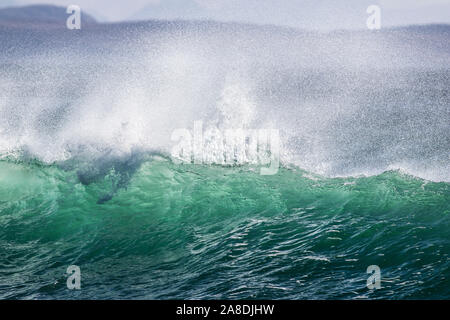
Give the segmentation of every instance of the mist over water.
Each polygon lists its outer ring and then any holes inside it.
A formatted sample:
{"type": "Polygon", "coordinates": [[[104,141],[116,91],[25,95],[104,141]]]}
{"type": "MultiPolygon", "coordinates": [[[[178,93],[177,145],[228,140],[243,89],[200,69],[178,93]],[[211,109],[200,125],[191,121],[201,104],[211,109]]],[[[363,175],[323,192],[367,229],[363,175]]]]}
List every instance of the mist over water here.
{"type": "Polygon", "coordinates": [[[241,299],[343,299],[378,298],[387,299],[448,298],[450,271],[450,186],[450,113],[449,26],[434,26],[351,32],[313,33],[290,29],[232,24],[181,21],[99,25],[79,30],[0,28],[0,298],[27,299],[147,299],[241,299]],[[173,131],[182,128],[193,131],[194,121],[202,121],[204,128],[235,129],[279,129],[281,145],[281,166],[276,175],[263,176],[246,162],[232,166],[174,163],[169,156],[176,142],[171,140],[173,131]],[[66,288],[66,267],[78,264],[82,273],[82,290],[71,291],[66,288]],[[382,273],[382,289],[369,291],[366,287],[368,265],[379,265],[382,273]]]}
{"type": "Polygon", "coordinates": [[[140,24],[92,28],[76,33],[65,30],[57,32],[39,32],[31,37],[20,34],[4,44],[1,69],[2,94],[0,127],[2,131],[0,148],[4,154],[20,150],[47,163],[65,160],[84,152],[91,155],[108,153],[127,154],[133,150],[170,152],[175,143],[169,139],[176,128],[192,128],[195,120],[225,128],[278,128],[282,136],[282,161],[286,164],[293,163],[306,170],[330,176],[370,175],[393,169],[402,169],[414,175],[436,181],[449,181],[449,96],[448,43],[432,39],[448,40],[449,34],[447,26],[419,30],[405,28],[380,32],[337,32],[329,34],[304,33],[288,29],[260,28],[244,25],[178,22],[152,25],[140,24]]]}

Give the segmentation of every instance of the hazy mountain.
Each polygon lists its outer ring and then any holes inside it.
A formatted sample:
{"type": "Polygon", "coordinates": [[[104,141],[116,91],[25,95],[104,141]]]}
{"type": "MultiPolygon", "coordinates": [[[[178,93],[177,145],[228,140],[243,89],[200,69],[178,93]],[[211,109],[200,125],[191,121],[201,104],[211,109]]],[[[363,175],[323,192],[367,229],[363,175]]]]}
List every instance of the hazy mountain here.
{"type": "Polygon", "coordinates": [[[199,19],[211,17],[211,12],[205,7],[199,4],[194,0],[165,0],[158,3],[154,3],[148,5],[137,13],[129,18],[128,20],[138,20],[159,19],[163,20],[184,19],[199,19]]]}
{"type": "Polygon", "coordinates": [[[160,2],[149,5],[127,19],[134,20],[161,19],[165,20],[182,19],[207,19],[219,21],[280,25],[306,29],[326,30],[347,29],[365,29],[368,15],[366,11],[371,4],[380,5],[381,11],[382,26],[436,23],[450,23],[450,3],[422,3],[420,7],[405,4],[401,6],[385,6],[386,2],[382,0],[348,0],[344,1],[326,0],[319,1],[314,0],[218,0],[211,2],[205,0],[161,0],[160,2]]]}
{"type": "MultiPolygon", "coordinates": [[[[17,26],[25,25],[29,26],[38,25],[66,27],[66,21],[69,15],[66,12],[66,8],[52,5],[29,5],[31,6],[17,7],[11,7],[0,9],[0,25],[17,26]]],[[[81,16],[82,25],[96,24],[96,20],[88,14],[87,14],[82,11],[81,16]]]]}
{"type": "Polygon", "coordinates": [[[399,8],[394,8],[391,10],[384,10],[382,17],[382,24],[387,26],[398,25],[411,25],[440,23],[444,24],[450,24],[450,0],[449,3],[445,4],[444,3],[431,5],[425,5],[419,9],[411,7],[399,8]]]}

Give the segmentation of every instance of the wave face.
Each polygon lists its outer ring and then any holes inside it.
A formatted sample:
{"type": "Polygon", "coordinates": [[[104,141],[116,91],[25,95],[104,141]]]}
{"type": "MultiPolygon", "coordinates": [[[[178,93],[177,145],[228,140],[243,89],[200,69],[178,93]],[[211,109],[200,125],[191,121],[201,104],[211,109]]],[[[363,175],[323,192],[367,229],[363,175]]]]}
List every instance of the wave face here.
{"type": "Polygon", "coordinates": [[[157,22],[149,23],[100,25],[76,31],[0,28],[0,298],[395,298],[449,298],[450,129],[449,97],[450,73],[449,27],[440,26],[369,32],[306,33],[289,29],[203,22],[157,22]],[[275,176],[260,176],[257,167],[245,162],[230,166],[198,164],[176,164],[167,157],[176,143],[171,138],[175,129],[193,130],[194,121],[202,121],[205,128],[234,129],[278,129],[280,136],[282,165],[275,176]],[[75,264],[82,269],[82,291],[66,290],[66,267],[75,264]],[[368,265],[380,265],[383,289],[370,291],[365,287],[368,265]]]}
{"type": "Polygon", "coordinates": [[[1,254],[1,298],[40,299],[59,298],[63,299],[134,298],[164,299],[261,298],[323,299],[330,298],[381,298],[386,299],[449,298],[450,250],[450,184],[425,181],[394,171],[371,177],[349,178],[315,178],[303,170],[282,168],[276,176],[262,176],[244,167],[225,168],[220,166],[176,165],[166,158],[151,156],[135,171],[126,188],[119,189],[112,199],[100,205],[97,200],[111,190],[117,179],[117,172],[113,169],[105,176],[88,184],[80,184],[76,171],[34,163],[0,162],[1,254]],[[82,289],[76,292],[67,290],[65,268],[72,264],[79,265],[82,276],[82,289]],[[366,268],[370,265],[380,265],[382,281],[380,290],[368,290],[366,268]]]}

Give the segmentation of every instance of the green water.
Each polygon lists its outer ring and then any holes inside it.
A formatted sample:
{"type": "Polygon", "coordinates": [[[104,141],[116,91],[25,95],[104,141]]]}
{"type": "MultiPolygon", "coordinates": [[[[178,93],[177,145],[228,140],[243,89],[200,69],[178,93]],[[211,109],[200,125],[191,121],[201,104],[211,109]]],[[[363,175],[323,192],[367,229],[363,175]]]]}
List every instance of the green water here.
{"type": "Polygon", "coordinates": [[[274,176],[260,176],[258,171],[248,167],[228,167],[174,164],[165,158],[155,157],[144,162],[124,180],[122,172],[112,169],[106,174],[81,184],[78,169],[30,162],[0,161],[0,298],[27,299],[84,299],[123,298],[164,299],[168,298],[201,299],[265,298],[274,299],[330,299],[381,298],[385,299],[450,298],[450,184],[425,181],[396,171],[386,172],[377,176],[333,179],[314,176],[296,168],[282,168],[274,176]],[[66,284],[68,265],[78,265],[81,270],[81,290],[68,290],[66,284]],[[366,268],[377,264],[381,270],[381,289],[368,290],[366,268]],[[99,203],[106,194],[110,194],[112,199],[99,203]]]}

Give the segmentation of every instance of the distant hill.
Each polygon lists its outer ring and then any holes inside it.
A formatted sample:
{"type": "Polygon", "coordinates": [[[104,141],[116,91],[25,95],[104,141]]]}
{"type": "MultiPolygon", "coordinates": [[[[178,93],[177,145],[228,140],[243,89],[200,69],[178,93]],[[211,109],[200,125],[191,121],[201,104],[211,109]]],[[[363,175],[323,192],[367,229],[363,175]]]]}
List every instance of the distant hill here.
{"type": "MultiPolygon", "coordinates": [[[[69,15],[66,12],[66,8],[52,5],[29,5],[31,6],[17,7],[9,7],[0,9],[0,25],[15,26],[31,26],[35,25],[37,26],[46,25],[44,26],[66,27],[66,21],[69,15]]],[[[96,24],[96,20],[88,14],[81,11],[81,21],[82,25],[96,24]]]]}
{"type": "Polygon", "coordinates": [[[390,1],[382,0],[348,0],[344,1],[328,0],[232,0],[218,0],[214,1],[202,0],[162,0],[147,5],[137,12],[126,19],[130,21],[155,19],[166,20],[182,20],[203,19],[226,22],[238,22],[264,25],[268,24],[273,25],[293,27],[303,29],[327,31],[345,29],[367,29],[366,22],[368,15],[366,11],[370,5],[379,5],[382,9],[382,27],[403,26],[414,24],[450,23],[450,3],[427,1],[423,0],[420,7],[416,4],[405,4],[401,6],[386,5],[390,1]]]}
{"type": "Polygon", "coordinates": [[[185,19],[200,19],[204,18],[211,17],[211,13],[204,7],[199,5],[196,1],[192,0],[165,0],[158,3],[150,4],[146,6],[136,14],[127,19],[130,20],[138,20],[159,19],[164,20],[185,19]]]}

